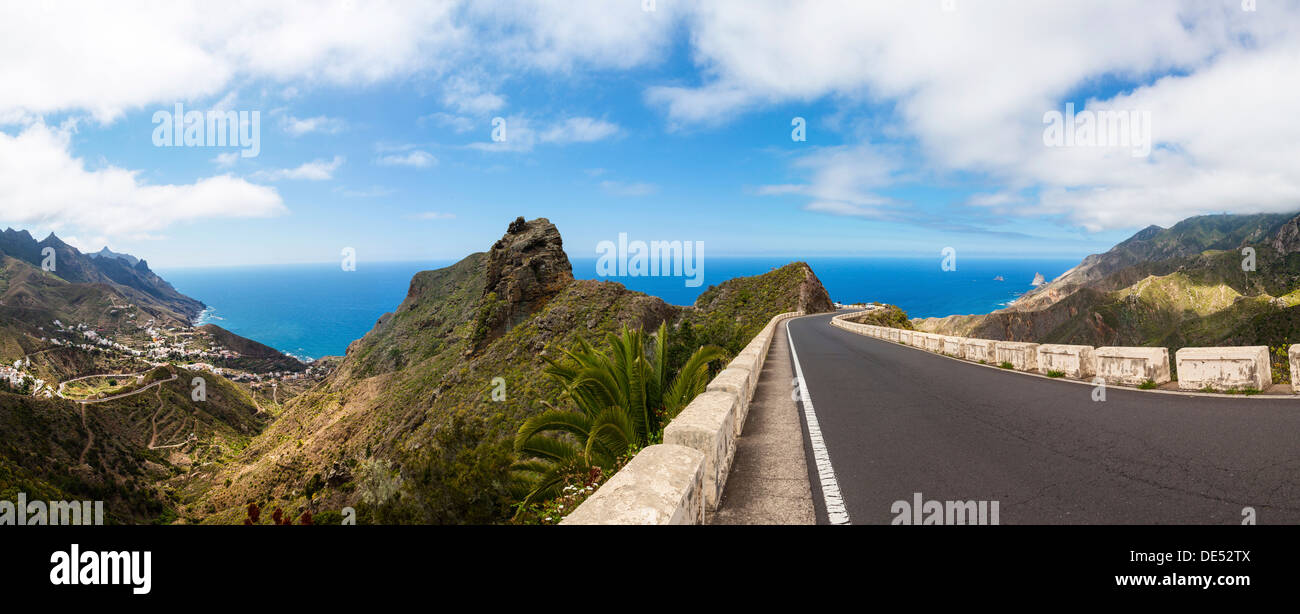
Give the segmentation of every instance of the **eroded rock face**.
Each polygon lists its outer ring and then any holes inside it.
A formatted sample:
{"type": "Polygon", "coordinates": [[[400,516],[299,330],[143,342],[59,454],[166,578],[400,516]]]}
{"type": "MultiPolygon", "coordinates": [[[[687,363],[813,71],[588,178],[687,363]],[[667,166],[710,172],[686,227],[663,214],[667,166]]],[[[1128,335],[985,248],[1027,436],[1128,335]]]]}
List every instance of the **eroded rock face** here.
{"type": "Polygon", "coordinates": [[[1289,220],[1278,229],[1272,238],[1270,242],[1271,247],[1280,253],[1285,254],[1300,251],[1300,215],[1289,220]]]}
{"type": "Polygon", "coordinates": [[[509,225],[507,233],[492,246],[488,257],[484,298],[486,309],[481,324],[487,328],[484,340],[494,339],[532,314],[573,280],[571,265],[563,249],[561,236],[557,228],[544,217],[528,221],[520,217],[509,225]]]}
{"type": "Polygon", "coordinates": [[[822,284],[810,267],[805,265],[805,278],[799,287],[799,302],[798,309],[808,314],[829,312],[834,311],[834,305],[822,284]]]}

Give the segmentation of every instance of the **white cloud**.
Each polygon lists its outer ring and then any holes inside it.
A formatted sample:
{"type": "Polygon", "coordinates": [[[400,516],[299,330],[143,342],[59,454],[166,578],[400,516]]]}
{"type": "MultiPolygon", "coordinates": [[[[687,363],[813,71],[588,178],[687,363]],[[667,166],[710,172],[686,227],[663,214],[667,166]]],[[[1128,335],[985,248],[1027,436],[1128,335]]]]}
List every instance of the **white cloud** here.
{"type": "Polygon", "coordinates": [[[449,129],[458,134],[462,134],[473,130],[475,126],[475,121],[469,117],[441,112],[436,112],[419,118],[421,123],[428,122],[433,122],[441,127],[449,129]]]}
{"type": "Polygon", "coordinates": [[[291,136],[296,137],[315,132],[334,134],[344,129],[346,123],[343,119],[324,116],[318,116],[307,118],[298,118],[290,115],[282,116],[281,124],[286,133],[291,136]]]}
{"type": "Polygon", "coordinates": [[[455,219],[457,217],[454,214],[430,211],[420,213],[410,216],[410,219],[426,221],[455,219]]]}
{"type": "Polygon", "coordinates": [[[330,160],[320,159],[305,163],[297,167],[289,169],[280,169],[265,171],[259,171],[253,174],[254,179],[267,181],[290,180],[302,180],[319,181],[332,179],[334,173],[346,160],[341,156],[336,156],[330,160]]]}
{"type": "Polygon", "coordinates": [[[438,164],[438,159],[434,156],[423,150],[414,150],[404,154],[391,154],[382,156],[376,160],[376,163],[382,166],[405,166],[415,168],[426,168],[438,164]]]}
{"type": "Polygon", "coordinates": [[[504,107],[505,97],[482,87],[482,75],[530,71],[564,75],[582,69],[625,69],[664,61],[678,13],[666,0],[648,14],[637,1],[577,0],[566,2],[522,2],[515,0],[440,0],[364,3],[341,1],[301,4],[239,0],[223,3],[219,11],[197,0],[160,3],[126,0],[119,2],[6,3],[0,25],[0,39],[6,42],[0,65],[0,120],[63,111],[88,111],[103,123],[117,119],[126,111],[217,95],[236,81],[269,80],[286,99],[298,96],[302,88],[317,85],[366,85],[423,73],[445,79],[444,103],[462,113],[490,113],[504,107]]]}
{"type": "Polygon", "coordinates": [[[618,196],[645,196],[653,194],[658,191],[658,186],[651,183],[639,182],[633,182],[629,183],[610,180],[606,180],[599,183],[602,189],[608,193],[618,196]]]}
{"type": "MultiPolygon", "coordinates": [[[[1286,76],[1300,73],[1300,4],[1270,4],[1256,12],[1241,11],[1237,3],[1128,2],[1046,3],[1030,1],[959,3],[956,12],[941,12],[937,2],[880,3],[846,0],[803,3],[722,0],[696,4],[686,18],[701,83],[692,86],[663,85],[646,89],[646,101],[663,109],[671,125],[723,124],[752,109],[830,100],[841,108],[891,109],[890,135],[911,143],[920,164],[936,173],[967,173],[985,177],[996,189],[1025,194],[1024,201],[975,199],[969,204],[997,208],[1018,215],[1059,217],[1093,231],[1173,222],[1191,214],[1223,211],[1286,211],[1300,206],[1300,118],[1276,111],[1300,105],[1300,84],[1286,76]],[[1148,158],[1133,158],[1126,149],[1044,147],[1042,116],[1079,91],[1108,79],[1141,83],[1163,74],[1175,74],[1109,100],[1088,101],[1088,109],[1146,109],[1151,111],[1157,148],[1148,158]]],[[[800,157],[795,169],[809,176],[807,184],[768,188],[766,193],[801,193],[809,198],[806,208],[845,215],[879,215],[887,202],[877,191],[908,178],[881,178],[875,165],[846,166],[833,156],[800,157]]]]}
{"type": "Polygon", "coordinates": [[[151,184],[141,180],[139,172],[109,165],[90,170],[82,159],[74,157],[69,150],[71,134],[67,129],[52,128],[38,122],[13,135],[0,131],[0,202],[5,203],[0,215],[6,223],[62,229],[73,229],[98,236],[142,236],[175,223],[224,218],[268,217],[287,212],[279,195],[273,188],[256,185],[229,175],[207,177],[188,184],[151,184]]]}
{"type": "Polygon", "coordinates": [[[624,69],[661,63],[669,58],[672,31],[681,13],[676,1],[658,0],[655,12],[643,11],[641,0],[569,0],[564,2],[505,0],[474,0],[465,3],[464,14],[482,41],[487,41],[492,54],[508,64],[551,72],[568,72],[583,68],[624,69]]]}
{"type": "Polygon", "coordinates": [[[539,125],[536,121],[525,116],[517,115],[505,118],[505,140],[471,143],[470,148],[485,151],[508,152],[529,152],[538,144],[564,145],[578,143],[591,143],[619,135],[623,131],[617,124],[589,117],[571,117],[539,125]]]}
{"type": "Polygon", "coordinates": [[[453,76],[444,83],[443,102],[446,106],[455,109],[458,113],[481,116],[495,112],[505,106],[505,98],[495,93],[483,91],[482,86],[476,81],[463,76],[453,76]]]}
{"type": "Polygon", "coordinates": [[[369,188],[359,190],[341,187],[335,188],[335,192],[350,198],[376,198],[389,196],[396,193],[396,190],[380,186],[372,186],[369,188]]]}
{"type": "Polygon", "coordinates": [[[218,94],[235,78],[350,85],[370,83],[423,70],[439,72],[450,62],[445,51],[465,44],[463,29],[451,20],[455,2],[369,3],[338,2],[315,4],[308,10],[298,5],[235,0],[214,10],[204,2],[117,2],[6,3],[0,26],[0,39],[6,43],[0,64],[0,116],[17,109],[38,114],[85,109],[101,121],[111,121],[127,110],[218,94]]]}
{"type": "Polygon", "coordinates": [[[782,184],[761,186],[757,191],[760,195],[780,196],[785,195],[800,195],[811,199],[805,208],[809,210],[847,216],[881,218],[886,217],[886,209],[897,206],[894,201],[875,192],[898,181],[902,169],[899,154],[892,149],[861,145],[818,148],[798,158],[793,165],[811,175],[810,180],[803,184],[782,184]]]}
{"type": "Polygon", "coordinates": [[[588,143],[603,140],[617,135],[620,131],[617,125],[606,121],[587,117],[574,117],[563,120],[545,130],[539,137],[539,142],[560,144],[577,143],[588,143]]]}
{"type": "MultiPolygon", "coordinates": [[[[1009,214],[1059,217],[1092,230],[1168,222],[1198,212],[1284,210],[1300,203],[1300,134],[1300,119],[1283,111],[1300,103],[1300,85],[1288,76],[1300,73],[1300,4],[1263,2],[1256,12],[1241,11],[1238,2],[1189,3],[1167,0],[1048,3],[1032,0],[957,3],[957,11],[943,12],[937,2],[722,0],[698,3],[661,0],[647,13],[636,0],[548,2],[500,0],[314,4],[311,8],[238,0],[214,10],[202,3],[7,3],[0,24],[0,125],[28,126],[53,112],[86,112],[105,123],[129,111],[224,96],[218,104],[235,104],[235,86],[257,81],[289,98],[315,86],[360,86],[401,79],[429,79],[434,96],[448,111],[431,118],[454,131],[492,130],[480,121],[507,108],[504,85],[512,79],[597,79],[603,72],[661,65],[675,53],[679,35],[698,74],[650,84],[642,95],[675,126],[723,124],[749,111],[830,102],[835,115],[886,108],[886,137],[906,142],[917,163],[934,170],[987,178],[989,191],[1023,194],[1023,201],[996,203],[1009,214]],[[1088,101],[1089,109],[1143,106],[1151,109],[1158,146],[1147,159],[1101,149],[1045,149],[1041,142],[1042,114],[1099,82],[1142,83],[1162,74],[1177,74],[1106,100],[1088,101]]],[[[860,178],[830,155],[810,154],[795,164],[806,180],[783,189],[806,197],[809,209],[871,215],[892,204],[879,193],[906,177],[860,178]]],[[[508,141],[471,143],[474,150],[528,152],[540,144],[586,143],[617,137],[620,126],[582,115],[546,122],[520,109],[508,117],[508,141]]],[[[848,148],[872,146],[859,136],[847,135],[848,148]]]]}
{"type": "Polygon", "coordinates": [[[240,152],[227,152],[216,155],[212,160],[218,167],[227,168],[233,166],[240,158],[240,152]]]}

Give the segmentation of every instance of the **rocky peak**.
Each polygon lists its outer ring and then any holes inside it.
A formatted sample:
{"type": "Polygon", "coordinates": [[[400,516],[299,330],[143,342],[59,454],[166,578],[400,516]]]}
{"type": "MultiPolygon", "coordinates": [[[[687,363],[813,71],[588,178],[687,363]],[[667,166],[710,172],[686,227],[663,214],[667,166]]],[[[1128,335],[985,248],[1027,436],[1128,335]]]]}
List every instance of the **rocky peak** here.
{"type": "Polygon", "coordinates": [[[1274,233],[1269,243],[1271,247],[1280,253],[1285,254],[1300,251],[1300,215],[1290,219],[1280,226],[1274,233]]]}
{"type": "Polygon", "coordinates": [[[808,314],[829,312],[834,311],[834,305],[830,298],[828,293],[809,265],[801,262],[805,278],[799,284],[799,301],[797,309],[808,314]]]}
{"type": "Polygon", "coordinates": [[[493,245],[488,256],[484,293],[484,307],[480,324],[486,331],[479,343],[495,338],[523,320],[538,309],[574,279],[570,262],[563,249],[562,240],[558,229],[544,217],[528,221],[520,216],[510,224],[505,235],[493,245]]]}

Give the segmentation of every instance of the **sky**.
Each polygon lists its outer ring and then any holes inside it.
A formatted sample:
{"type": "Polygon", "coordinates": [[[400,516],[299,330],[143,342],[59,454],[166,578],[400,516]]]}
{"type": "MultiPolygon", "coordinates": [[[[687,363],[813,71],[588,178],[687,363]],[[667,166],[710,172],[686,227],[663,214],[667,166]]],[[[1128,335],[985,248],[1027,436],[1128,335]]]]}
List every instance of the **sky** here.
{"type": "Polygon", "coordinates": [[[87,252],[106,246],[169,267],[335,262],[350,247],[359,261],[451,260],[490,247],[516,216],[548,218],[558,226],[571,258],[595,257],[598,242],[618,239],[704,241],[708,256],[939,256],[946,246],[974,257],[1077,257],[1101,251],[1149,224],[1168,225],[1197,214],[1295,211],[1300,198],[1300,3],[1269,0],[1079,2],[660,0],[426,0],[418,2],[33,3],[0,1],[0,225],[54,233],[87,252]],[[257,114],[256,149],[235,146],[159,146],[159,114],[186,111],[257,114]],[[1067,108],[1125,118],[1124,132],[1071,132],[1069,141],[1049,138],[1053,114],[1067,115],[1067,108]]]}

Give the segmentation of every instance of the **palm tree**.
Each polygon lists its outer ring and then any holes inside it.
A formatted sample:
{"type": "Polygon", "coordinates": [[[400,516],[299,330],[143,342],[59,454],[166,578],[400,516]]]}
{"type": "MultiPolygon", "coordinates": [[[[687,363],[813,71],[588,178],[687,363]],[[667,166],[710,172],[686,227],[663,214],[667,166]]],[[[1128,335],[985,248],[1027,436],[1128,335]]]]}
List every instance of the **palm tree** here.
{"type": "Polygon", "coordinates": [[[548,364],[545,373],[562,385],[560,398],[570,400],[576,409],[562,409],[545,402],[547,409],[523,423],[513,443],[517,453],[528,458],[514,463],[515,476],[526,484],[527,491],[520,509],[532,502],[557,497],[566,480],[578,472],[590,472],[594,466],[609,473],[626,454],[661,439],[663,426],[708,386],[709,363],[726,357],[724,349],[711,345],[698,348],[675,375],[668,374],[668,331],[666,323],[661,323],[648,353],[644,332],[623,327],[621,334],[610,333],[607,338],[608,350],[599,350],[582,338],[575,349],[563,350],[563,361],[544,357],[548,364]]]}

